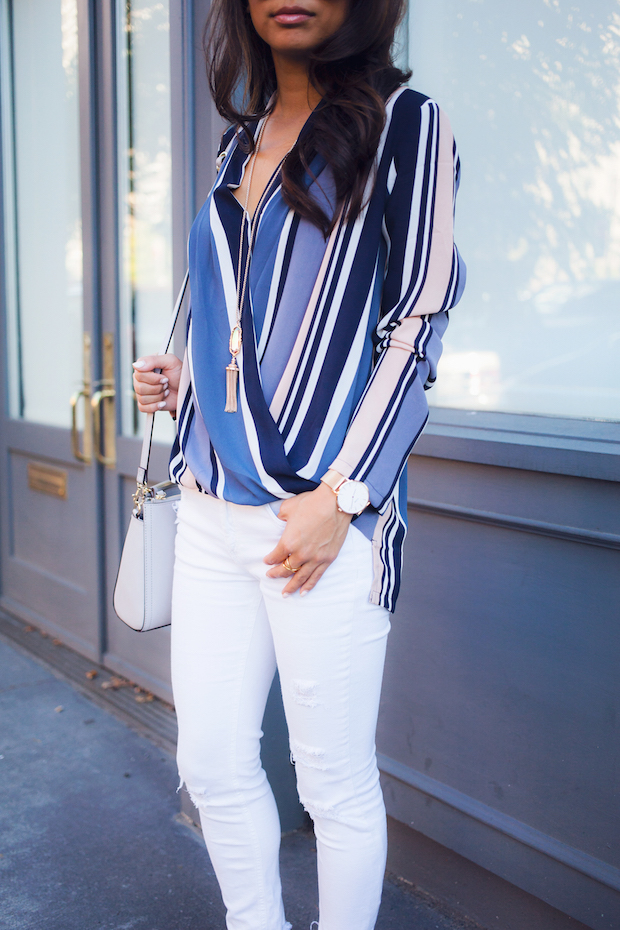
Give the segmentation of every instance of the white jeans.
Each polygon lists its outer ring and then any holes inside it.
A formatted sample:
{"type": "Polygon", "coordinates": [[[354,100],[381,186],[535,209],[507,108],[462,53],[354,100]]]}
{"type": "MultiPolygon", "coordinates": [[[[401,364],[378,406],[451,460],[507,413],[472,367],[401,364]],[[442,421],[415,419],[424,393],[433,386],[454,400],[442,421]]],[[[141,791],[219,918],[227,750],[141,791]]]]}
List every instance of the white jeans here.
{"type": "Polygon", "coordinates": [[[200,813],[205,840],[227,909],[227,930],[285,930],[287,926],[282,902],[278,860],[281,831],[275,802],[260,761],[261,720],[276,667],[279,671],[299,794],[314,823],[317,842],[321,930],[373,930],[379,905],[386,858],[386,818],[376,762],[374,741],[389,620],[389,612],[368,602],[372,571],[371,543],[352,526],[339,555],[309,594],[281,598],[285,579],[267,579],[263,557],[275,547],[284,527],[270,506],[233,505],[184,488],[179,509],[172,619],[172,679],[179,726],[178,763],[180,775],[200,813]]]}

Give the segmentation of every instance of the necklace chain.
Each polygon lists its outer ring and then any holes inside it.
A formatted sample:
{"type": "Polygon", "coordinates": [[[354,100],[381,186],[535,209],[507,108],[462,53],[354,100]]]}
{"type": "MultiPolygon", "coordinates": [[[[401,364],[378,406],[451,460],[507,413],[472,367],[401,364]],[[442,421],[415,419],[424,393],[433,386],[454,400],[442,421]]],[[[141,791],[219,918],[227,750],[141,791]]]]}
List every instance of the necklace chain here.
{"type": "Polygon", "coordinates": [[[251,219],[248,210],[254,169],[262,140],[263,133],[269,118],[268,116],[262,124],[257,137],[255,149],[251,157],[251,163],[248,178],[245,200],[243,208],[244,212],[241,225],[237,273],[237,282],[236,295],[237,299],[236,316],[236,324],[240,329],[243,304],[244,304],[247,282],[251,261],[255,227],[254,221],[258,214],[269,184],[262,193],[251,219]],[[243,250],[243,243],[246,221],[248,226],[248,250],[243,275],[243,285],[241,281],[241,270],[243,250]]]}
{"type": "Polygon", "coordinates": [[[257,136],[254,151],[251,156],[245,200],[243,207],[243,216],[241,224],[237,270],[236,293],[236,320],[230,334],[229,345],[231,360],[226,369],[226,399],[225,412],[237,412],[237,394],[239,370],[237,359],[242,347],[242,329],[241,322],[257,225],[256,222],[265,198],[271,186],[271,182],[287,156],[288,151],[278,165],[260,196],[251,218],[248,211],[253,174],[263,135],[269,116],[262,123],[257,136]],[[248,229],[248,249],[242,274],[243,245],[246,222],[248,229]]]}

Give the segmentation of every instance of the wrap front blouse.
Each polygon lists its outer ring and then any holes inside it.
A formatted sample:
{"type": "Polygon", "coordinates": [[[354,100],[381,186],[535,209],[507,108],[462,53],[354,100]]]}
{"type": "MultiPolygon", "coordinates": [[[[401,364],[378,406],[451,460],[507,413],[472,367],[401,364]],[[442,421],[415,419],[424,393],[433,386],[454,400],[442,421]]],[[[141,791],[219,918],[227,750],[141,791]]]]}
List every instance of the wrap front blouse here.
{"type": "MultiPolygon", "coordinates": [[[[240,368],[238,412],[225,414],[225,369],[230,360],[229,335],[236,321],[236,278],[242,223],[245,227],[241,260],[245,263],[248,241],[244,211],[231,191],[239,185],[249,158],[231,129],[225,138],[225,156],[211,192],[193,224],[189,240],[191,307],[177,413],[177,437],[170,460],[170,477],[182,485],[238,504],[261,505],[314,489],[329,467],[368,485],[371,503],[354,524],[372,540],[375,572],[370,600],[393,611],[399,590],[406,523],[406,460],[429,415],[425,392],[434,382],[449,310],[460,300],[466,271],[453,240],[454,201],[459,181],[459,161],[449,121],[434,101],[404,86],[391,96],[365,204],[358,218],[346,220],[341,213],[327,242],[318,228],[291,211],[282,198],[280,172],[273,176],[256,218],[256,235],[242,316],[243,348],[237,360],[240,368]]],[[[329,215],[334,215],[334,185],[329,167],[317,156],[306,181],[329,215]]],[[[312,131],[312,116],[302,131],[312,131]]]]}

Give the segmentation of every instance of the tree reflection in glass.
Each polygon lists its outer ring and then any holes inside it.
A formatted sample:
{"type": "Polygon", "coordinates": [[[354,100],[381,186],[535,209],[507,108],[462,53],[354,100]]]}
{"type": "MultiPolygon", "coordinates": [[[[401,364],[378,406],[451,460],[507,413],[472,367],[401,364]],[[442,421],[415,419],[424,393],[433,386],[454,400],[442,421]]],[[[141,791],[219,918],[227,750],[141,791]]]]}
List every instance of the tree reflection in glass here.
{"type": "Polygon", "coordinates": [[[414,4],[410,13],[410,60],[415,88],[435,96],[451,118],[463,163],[463,180],[457,208],[457,240],[468,266],[469,280],[463,301],[453,312],[437,386],[428,399],[439,405],[529,413],[620,419],[619,343],[620,338],[620,5],[598,0],[567,3],[563,0],[523,0],[517,5],[486,0],[441,0],[414,4]]]}

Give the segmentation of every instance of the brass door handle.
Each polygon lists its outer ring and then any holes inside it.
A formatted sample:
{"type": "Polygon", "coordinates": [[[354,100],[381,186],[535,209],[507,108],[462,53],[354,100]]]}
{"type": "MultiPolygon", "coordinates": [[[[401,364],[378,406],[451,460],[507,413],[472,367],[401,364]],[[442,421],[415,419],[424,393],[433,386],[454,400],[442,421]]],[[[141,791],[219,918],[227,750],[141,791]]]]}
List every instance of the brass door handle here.
{"type": "Polygon", "coordinates": [[[92,460],[91,406],[90,402],[90,391],[89,387],[85,385],[85,387],[73,395],[70,400],[71,408],[71,443],[72,453],[77,460],[86,464],[91,464],[92,460]],[[79,432],[77,422],[77,409],[80,398],[84,398],[84,424],[83,447],[80,449],[79,436],[79,432]]]}
{"type": "Polygon", "coordinates": [[[94,446],[97,459],[104,466],[111,468],[116,466],[116,446],[115,399],[116,393],[113,387],[106,387],[95,392],[90,403],[93,415],[94,446]],[[102,409],[105,403],[106,408],[104,416],[104,426],[102,431],[102,409]],[[102,433],[104,441],[102,450],[102,433]]]}

